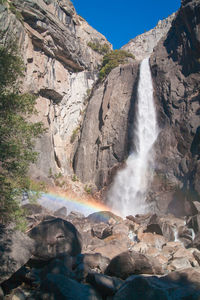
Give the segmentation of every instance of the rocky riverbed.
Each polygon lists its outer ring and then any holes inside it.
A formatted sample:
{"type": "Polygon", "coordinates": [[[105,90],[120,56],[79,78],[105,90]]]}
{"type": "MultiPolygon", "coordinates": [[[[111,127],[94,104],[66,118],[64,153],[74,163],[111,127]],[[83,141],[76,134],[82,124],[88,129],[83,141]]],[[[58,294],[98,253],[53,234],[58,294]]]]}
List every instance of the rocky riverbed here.
{"type": "Polygon", "coordinates": [[[149,213],[145,215],[128,216],[124,219],[109,212],[102,212],[94,213],[86,217],[77,212],[71,212],[67,215],[66,207],[53,213],[40,206],[27,204],[29,229],[25,234],[13,229],[11,225],[6,227],[0,226],[0,299],[20,300],[47,299],[135,299],[199,299],[200,295],[200,213],[196,205],[196,215],[185,218],[177,218],[172,215],[158,215],[149,213]]]}

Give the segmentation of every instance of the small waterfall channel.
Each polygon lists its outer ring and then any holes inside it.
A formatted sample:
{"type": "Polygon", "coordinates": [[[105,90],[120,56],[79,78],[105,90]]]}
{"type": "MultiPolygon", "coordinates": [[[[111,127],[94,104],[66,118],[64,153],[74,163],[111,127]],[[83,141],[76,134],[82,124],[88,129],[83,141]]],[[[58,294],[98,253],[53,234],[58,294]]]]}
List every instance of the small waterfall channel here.
{"type": "Polygon", "coordinates": [[[126,167],[118,172],[116,176],[112,187],[108,194],[108,200],[107,204],[115,211],[119,213],[124,217],[131,214],[133,215],[145,213],[150,209],[146,203],[146,193],[149,185],[153,178],[154,164],[154,155],[152,147],[157,138],[158,132],[158,128],[156,118],[156,113],[153,96],[153,88],[150,68],[149,63],[149,58],[145,58],[141,63],[140,68],[140,74],[139,79],[137,101],[138,99],[135,125],[133,129],[133,138],[134,150],[132,150],[126,162],[126,167]]]}

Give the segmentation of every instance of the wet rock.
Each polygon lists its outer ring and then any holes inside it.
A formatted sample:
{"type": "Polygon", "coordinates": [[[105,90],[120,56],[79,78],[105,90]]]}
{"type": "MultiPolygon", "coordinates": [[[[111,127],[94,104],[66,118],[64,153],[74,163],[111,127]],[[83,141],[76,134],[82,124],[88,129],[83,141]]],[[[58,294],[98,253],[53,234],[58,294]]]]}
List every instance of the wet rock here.
{"type": "Polygon", "coordinates": [[[197,214],[197,215],[190,217],[189,218],[187,222],[187,226],[191,228],[193,228],[194,232],[196,233],[200,232],[200,214],[197,214]]]}
{"type": "Polygon", "coordinates": [[[193,238],[193,234],[191,229],[190,229],[185,226],[182,226],[178,228],[178,236],[180,239],[183,238],[187,239],[191,242],[193,238]]]}
{"type": "Polygon", "coordinates": [[[91,230],[92,236],[95,236],[100,239],[104,239],[109,236],[112,235],[112,227],[108,226],[104,223],[101,223],[93,225],[91,230]]]}
{"type": "Polygon", "coordinates": [[[49,220],[43,221],[29,232],[29,236],[35,241],[36,247],[34,253],[35,259],[44,260],[48,260],[59,256],[64,254],[68,254],[74,256],[81,252],[81,237],[79,233],[74,226],[74,225],[69,222],[59,218],[52,218],[49,220]]]}
{"type": "Polygon", "coordinates": [[[33,240],[29,237],[23,233],[4,226],[0,224],[0,284],[7,279],[24,265],[31,257],[35,250],[35,244],[33,240]]]}
{"type": "Polygon", "coordinates": [[[91,284],[102,296],[110,296],[114,295],[123,283],[123,282],[121,279],[104,275],[102,274],[93,273],[89,273],[87,277],[87,282],[91,284]]]}
{"type": "Polygon", "coordinates": [[[193,244],[193,247],[198,249],[199,251],[200,249],[200,231],[196,236],[194,240],[192,246],[193,244]]]}
{"type": "Polygon", "coordinates": [[[93,300],[98,300],[102,299],[100,295],[93,289],[87,285],[84,285],[77,282],[71,279],[67,278],[62,275],[60,275],[48,274],[46,280],[42,283],[41,288],[42,291],[48,293],[48,294],[52,299],[69,300],[67,299],[74,300],[80,300],[84,299],[93,300]]]}
{"type": "Polygon", "coordinates": [[[193,204],[194,205],[198,212],[199,214],[200,212],[200,202],[198,201],[194,201],[193,204]]]}
{"type": "Polygon", "coordinates": [[[120,278],[125,279],[131,275],[134,274],[164,274],[164,271],[162,267],[157,261],[157,260],[152,257],[148,257],[140,253],[138,253],[134,251],[129,251],[122,253],[112,259],[105,272],[106,275],[119,277],[120,278]]]}

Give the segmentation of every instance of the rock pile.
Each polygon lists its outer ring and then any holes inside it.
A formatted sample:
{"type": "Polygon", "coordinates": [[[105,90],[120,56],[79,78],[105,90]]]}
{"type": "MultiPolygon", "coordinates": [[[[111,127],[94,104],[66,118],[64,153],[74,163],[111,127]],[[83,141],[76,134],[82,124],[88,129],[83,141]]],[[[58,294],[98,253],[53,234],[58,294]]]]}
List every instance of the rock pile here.
{"type": "Polygon", "coordinates": [[[1,264],[0,269],[0,299],[9,299],[13,300],[24,299],[70,299],[74,300],[81,299],[139,299],[200,299],[200,253],[199,232],[191,227],[191,218],[186,219],[176,218],[172,215],[162,216],[152,214],[129,216],[124,220],[109,212],[103,212],[95,213],[87,217],[75,212],[71,213],[67,216],[63,213],[58,217],[46,213],[41,209],[32,209],[33,214],[29,216],[30,228],[26,235],[11,228],[1,226],[0,237],[1,264]],[[41,211],[40,222],[38,225],[38,211],[41,211]]]}

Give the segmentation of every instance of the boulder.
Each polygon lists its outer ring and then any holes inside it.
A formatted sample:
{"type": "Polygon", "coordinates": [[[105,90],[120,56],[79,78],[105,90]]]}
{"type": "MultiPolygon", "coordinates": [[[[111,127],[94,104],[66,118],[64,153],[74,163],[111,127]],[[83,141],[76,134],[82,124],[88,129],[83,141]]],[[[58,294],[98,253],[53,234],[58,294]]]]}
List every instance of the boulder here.
{"type": "Polygon", "coordinates": [[[123,252],[128,250],[128,245],[127,247],[126,243],[123,243],[123,240],[119,240],[119,242],[116,240],[112,240],[108,242],[106,240],[104,244],[104,245],[99,246],[94,248],[93,251],[93,252],[97,252],[102,254],[100,255],[110,258],[108,259],[112,259],[116,256],[123,252]]]}
{"type": "Polygon", "coordinates": [[[137,275],[130,276],[120,288],[113,298],[113,300],[150,300],[170,300],[168,299],[180,300],[193,299],[198,300],[200,296],[199,281],[200,277],[200,273],[196,271],[191,268],[185,269],[178,272],[172,272],[168,275],[164,277],[148,277],[137,275]]]}
{"type": "Polygon", "coordinates": [[[128,251],[120,254],[112,259],[105,272],[106,275],[119,277],[120,278],[125,279],[131,275],[134,274],[164,274],[164,268],[157,261],[157,260],[152,257],[148,257],[140,253],[138,253],[134,251],[128,251]]]}
{"type": "Polygon", "coordinates": [[[58,257],[64,254],[68,254],[72,256],[75,256],[81,253],[81,236],[72,223],[59,218],[53,218],[45,220],[31,230],[29,232],[29,236],[35,241],[36,245],[34,253],[35,259],[42,260],[48,260],[53,258],[58,257]]]}
{"type": "Polygon", "coordinates": [[[102,274],[94,273],[88,273],[88,275],[86,279],[88,283],[90,283],[103,297],[110,296],[114,295],[123,283],[123,280],[122,280],[118,278],[107,276],[102,274]]]}
{"type": "Polygon", "coordinates": [[[3,300],[4,298],[4,293],[0,285],[0,300],[3,300]]]}
{"type": "Polygon", "coordinates": [[[162,249],[163,245],[164,245],[168,242],[167,241],[163,236],[157,234],[147,233],[140,233],[142,234],[138,234],[138,238],[140,241],[141,242],[147,245],[147,246],[151,246],[156,248],[158,249],[162,249]]]}
{"type": "Polygon", "coordinates": [[[169,300],[167,292],[164,289],[162,290],[163,287],[158,285],[159,280],[158,279],[155,283],[150,281],[150,279],[142,276],[131,276],[121,287],[118,292],[117,292],[113,298],[113,300],[125,300],[123,299],[130,300],[156,300],[169,300]]]}
{"type": "Polygon", "coordinates": [[[69,221],[73,222],[74,219],[84,219],[85,218],[84,214],[81,213],[77,211],[71,211],[69,215],[67,217],[69,221]]]}
{"type": "Polygon", "coordinates": [[[99,269],[99,271],[103,273],[107,267],[110,262],[110,259],[101,255],[100,253],[88,254],[90,253],[84,253],[86,254],[81,254],[76,257],[76,261],[75,264],[78,265],[82,263],[87,265],[90,269],[99,269]]]}
{"type": "Polygon", "coordinates": [[[126,224],[122,223],[118,223],[118,224],[113,225],[112,231],[113,235],[121,234],[127,236],[128,236],[129,232],[129,228],[126,224]]]}
{"type": "Polygon", "coordinates": [[[107,267],[110,261],[107,257],[103,257],[102,255],[98,253],[93,253],[95,254],[81,254],[77,256],[76,261],[74,266],[76,278],[79,282],[85,282],[88,273],[94,271],[98,273],[103,273],[107,267]]]}
{"type": "Polygon", "coordinates": [[[58,217],[62,217],[60,218],[68,216],[67,215],[67,209],[65,206],[60,208],[54,212],[54,216],[58,217]]]}
{"type": "Polygon", "coordinates": [[[169,267],[168,265],[168,270],[173,271],[181,269],[190,268],[191,266],[190,262],[189,261],[186,257],[178,257],[180,258],[176,258],[172,260],[172,263],[171,261],[169,267]]]}
{"type": "Polygon", "coordinates": [[[25,264],[26,264],[34,252],[35,250],[35,244],[33,240],[22,232],[11,229],[11,228],[0,225],[0,283],[6,280],[10,277],[25,264]]]}
{"type": "Polygon", "coordinates": [[[89,222],[100,223],[102,222],[105,223],[109,224],[109,222],[111,219],[116,221],[117,222],[123,221],[122,220],[122,218],[116,215],[109,211],[99,211],[101,212],[97,212],[90,214],[87,218],[87,219],[89,222]]]}
{"type": "Polygon", "coordinates": [[[112,227],[107,225],[104,223],[98,223],[93,225],[91,230],[92,236],[95,236],[100,239],[104,239],[109,236],[112,235],[112,227]]]}
{"type": "Polygon", "coordinates": [[[43,268],[39,275],[41,280],[42,280],[46,279],[47,275],[51,273],[51,274],[60,275],[74,279],[75,278],[75,274],[66,266],[65,262],[61,260],[56,258],[51,261],[50,262],[48,265],[43,268]]]}
{"type": "Polygon", "coordinates": [[[50,297],[46,299],[73,300],[81,300],[85,299],[90,300],[100,300],[102,299],[100,295],[92,288],[90,286],[81,284],[77,282],[62,275],[48,274],[46,280],[45,279],[41,285],[41,291],[48,293],[48,297],[50,297]]]}
{"type": "Polygon", "coordinates": [[[140,225],[147,225],[152,217],[153,215],[150,213],[146,213],[148,214],[138,214],[134,216],[130,215],[126,217],[128,220],[132,220],[131,221],[140,225]]]}

